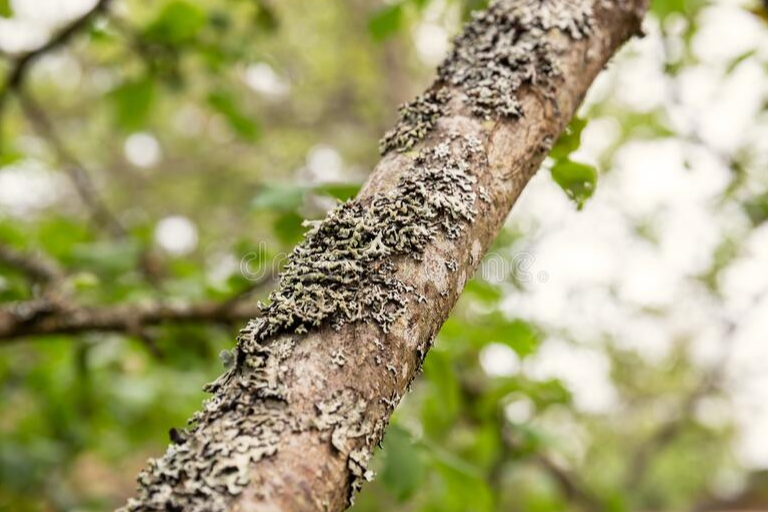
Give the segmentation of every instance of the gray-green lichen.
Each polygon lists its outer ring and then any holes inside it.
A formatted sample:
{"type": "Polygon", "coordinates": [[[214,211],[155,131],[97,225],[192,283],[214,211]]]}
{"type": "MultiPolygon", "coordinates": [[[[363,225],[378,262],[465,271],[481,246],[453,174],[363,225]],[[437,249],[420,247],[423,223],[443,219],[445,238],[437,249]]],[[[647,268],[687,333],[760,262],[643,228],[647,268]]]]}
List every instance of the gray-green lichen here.
{"type": "MultiPolygon", "coordinates": [[[[232,367],[206,389],[214,394],[191,420],[189,429],[172,435],[174,441],[163,457],[150,461],[148,468],[139,476],[139,495],[120,510],[124,512],[222,512],[249,485],[254,463],[277,454],[282,436],[289,432],[319,431],[334,449],[346,457],[350,478],[350,502],[364,481],[373,477],[367,466],[373,444],[380,438],[386,425],[382,420],[372,424],[367,418],[368,402],[353,389],[345,389],[316,405],[316,410],[300,415],[291,412],[285,380],[297,336],[324,324],[338,327],[347,323],[363,321],[378,325],[385,333],[406,307],[414,290],[396,277],[396,257],[420,258],[427,245],[441,232],[453,239],[475,215],[476,194],[470,169],[482,153],[481,142],[471,137],[450,136],[436,146],[421,150],[392,192],[377,195],[366,201],[348,201],[329,213],[326,219],[314,225],[289,258],[268,306],[262,306],[262,317],[250,322],[240,333],[232,367]]],[[[346,362],[343,352],[333,352],[331,361],[339,367],[346,362]]],[[[400,397],[393,397],[391,408],[400,397]]]]}
{"type": "Polygon", "coordinates": [[[480,143],[475,139],[461,138],[459,151],[452,151],[450,139],[421,151],[390,194],[378,195],[366,202],[348,201],[330,212],[325,220],[314,225],[290,256],[279,280],[279,286],[270,296],[270,304],[262,307],[262,317],[253,320],[241,332],[238,345],[241,357],[258,347],[261,341],[283,332],[302,333],[327,321],[335,327],[358,321],[374,321],[386,332],[402,311],[413,289],[394,277],[393,256],[408,256],[418,259],[428,243],[441,231],[451,238],[455,238],[462,228],[462,223],[473,220],[476,194],[472,187],[475,180],[469,171],[472,162],[480,152],[480,143]]]}
{"type": "Polygon", "coordinates": [[[457,91],[473,114],[485,120],[509,117],[521,117],[523,113],[518,94],[523,86],[532,85],[543,87],[544,94],[549,94],[553,78],[560,74],[557,58],[560,50],[543,36],[555,28],[575,41],[587,37],[592,29],[592,2],[577,0],[495,0],[487,9],[475,14],[462,33],[454,39],[452,50],[438,69],[438,81],[431,91],[403,107],[396,127],[385,135],[380,144],[382,155],[392,150],[406,151],[418,144],[435,125],[439,117],[444,114],[451,96],[447,91],[457,91]]]}
{"type": "Polygon", "coordinates": [[[437,71],[442,81],[461,90],[474,115],[486,119],[505,117],[520,117],[523,113],[517,94],[524,85],[549,85],[552,78],[558,75],[557,50],[544,35],[551,30],[557,29],[574,39],[580,39],[589,35],[592,25],[591,2],[579,0],[497,0],[490,5],[488,9],[475,14],[472,20],[455,40],[453,49],[437,71]]]}
{"type": "Polygon", "coordinates": [[[281,433],[287,429],[294,430],[303,428],[299,421],[286,415],[285,391],[281,376],[286,371],[284,366],[294,347],[294,340],[289,337],[283,337],[253,352],[239,371],[232,369],[207,388],[214,394],[190,420],[190,430],[174,434],[174,440],[162,458],[151,460],[147,468],[139,476],[139,497],[131,500],[121,511],[129,512],[220,512],[226,510],[232,497],[239,495],[251,480],[249,474],[253,463],[276,453],[281,433]]]}
{"type": "Polygon", "coordinates": [[[448,90],[443,89],[432,89],[418,96],[411,102],[401,105],[398,110],[399,115],[397,124],[394,128],[385,133],[379,144],[380,153],[384,154],[394,149],[403,152],[409,150],[425,137],[435,126],[438,118],[444,114],[446,104],[449,98],[448,90]]]}

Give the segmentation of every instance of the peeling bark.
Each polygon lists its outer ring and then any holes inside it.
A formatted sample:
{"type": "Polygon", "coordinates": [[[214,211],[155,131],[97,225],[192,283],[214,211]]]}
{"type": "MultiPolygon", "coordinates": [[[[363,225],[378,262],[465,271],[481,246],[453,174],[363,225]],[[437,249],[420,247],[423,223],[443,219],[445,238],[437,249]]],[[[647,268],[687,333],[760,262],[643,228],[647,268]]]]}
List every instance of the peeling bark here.
{"type": "Polygon", "coordinates": [[[382,436],[392,412],[416,375],[437,333],[516,200],[577,108],[593,79],[622,43],[638,31],[647,0],[597,0],[588,11],[576,0],[499,0],[457,39],[460,60],[446,62],[429,96],[441,98],[437,111],[430,106],[427,118],[407,109],[406,117],[419,123],[415,130],[395,129],[408,136],[402,145],[394,134],[386,148],[420,149],[419,153],[391,151],[381,160],[356,199],[331,213],[294,252],[293,261],[262,317],[243,331],[236,352],[236,365],[208,388],[215,394],[195,416],[190,430],[174,434],[174,444],[140,476],[140,495],[124,508],[130,511],[339,511],[346,508],[364,480],[371,476],[366,467],[373,449],[382,436]],[[412,219],[421,186],[440,203],[424,210],[430,219],[412,219]],[[439,164],[455,173],[461,190],[454,190],[429,168],[439,164]],[[484,30],[495,31],[479,53],[470,46],[484,37],[484,30]],[[357,265],[377,276],[348,280],[357,265]],[[500,65],[488,78],[476,66],[500,65]],[[501,113],[488,110],[488,105],[509,107],[501,113]],[[511,96],[488,99],[488,92],[511,96]],[[339,258],[327,256],[342,247],[339,258]],[[529,60],[522,49],[533,48],[529,60]],[[494,89],[500,76],[506,83],[494,89]]]}

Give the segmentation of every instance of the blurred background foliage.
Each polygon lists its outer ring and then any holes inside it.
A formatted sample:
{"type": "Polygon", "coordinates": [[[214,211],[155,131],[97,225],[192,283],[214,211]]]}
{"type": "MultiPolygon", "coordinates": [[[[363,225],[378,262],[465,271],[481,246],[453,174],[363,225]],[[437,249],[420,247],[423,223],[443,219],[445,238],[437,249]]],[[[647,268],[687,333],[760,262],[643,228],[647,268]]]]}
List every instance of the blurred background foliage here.
{"type": "MultiPolygon", "coordinates": [[[[162,0],[115,0],[68,41],[28,65],[22,85],[3,90],[0,158],[0,244],[12,252],[49,262],[62,275],[52,284],[39,281],[7,258],[0,262],[0,300],[6,309],[54,296],[76,308],[151,304],[250,304],[267,296],[278,261],[303,236],[302,220],[320,217],[339,200],[353,196],[378,158],[376,140],[394,122],[397,106],[427,86],[451,36],[483,0],[162,0]]],[[[531,263],[518,257],[539,231],[513,215],[495,245],[491,264],[522,272],[482,272],[469,285],[425,363],[424,372],[396,414],[373,464],[379,477],[359,495],[354,511],[434,511],[677,510],[767,506],[765,475],[733,455],[739,425],[727,412],[711,422],[701,418],[703,405],[729,411],[719,364],[701,365],[681,339],[655,362],[642,357],[642,348],[628,348],[608,334],[590,340],[505,308],[511,297],[521,300],[548,275],[526,273],[531,263]],[[604,361],[615,397],[610,407],[596,411],[580,405],[566,380],[530,370],[553,337],[577,348],[588,342],[604,361]]],[[[242,319],[224,315],[0,340],[0,511],[94,511],[115,508],[133,492],[136,471],[165,448],[169,427],[182,425],[205,397],[200,387],[220,373],[219,351],[230,348],[242,319]]],[[[610,175],[617,154],[632,141],[677,140],[706,147],[697,130],[681,130],[666,108],[635,108],[620,100],[623,85],[618,72],[604,79],[545,164],[568,209],[588,211],[601,174],[610,175]],[[579,157],[582,132],[595,119],[610,120],[616,130],[592,158],[579,157]]],[[[719,298],[718,277],[736,257],[748,234],[768,220],[768,180],[759,170],[763,149],[747,136],[737,150],[721,155],[731,174],[716,207],[737,209],[750,225],[719,242],[708,270],[694,277],[713,300],[719,298]]],[[[36,7],[19,0],[0,0],[3,73],[10,78],[19,58],[94,5],[85,1],[68,10],[52,1],[36,7]],[[48,28],[40,35],[20,22],[27,18],[48,28]]],[[[667,86],[701,63],[691,46],[710,5],[707,0],[654,0],[648,37],[661,42],[667,86]]],[[[766,48],[747,48],[717,70],[724,77],[747,63],[760,65],[765,91],[766,48]]],[[[654,228],[639,217],[633,237],[654,244],[654,228]]],[[[733,7],[756,19],[766,18],[762,5],[746,3],[733,7]]],[[[634,59],[634,44],[616,59],[618,68],[634,59]]]]}

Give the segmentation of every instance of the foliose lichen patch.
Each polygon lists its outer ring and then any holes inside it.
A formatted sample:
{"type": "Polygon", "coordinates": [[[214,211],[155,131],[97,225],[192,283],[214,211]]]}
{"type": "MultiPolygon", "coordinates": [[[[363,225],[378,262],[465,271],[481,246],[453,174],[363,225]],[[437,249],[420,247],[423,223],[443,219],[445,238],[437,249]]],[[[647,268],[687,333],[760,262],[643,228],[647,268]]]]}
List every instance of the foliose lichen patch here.
{"type": "Polygon", "coordinates": [[[475,138],[452,136],[435,146],[421,151],[391,193],[377,195],[367,201],[348,201],[329,213],[326,219],[313,225],[303,241],[290,256],[269,304],[262,307],[263,316],[250,322],[239,336],[234,365],[206,389],[214,394],[191,420],[189,430],[173,433],[174,443],[139,476],[139,493],[121,511],[224,512],[233,498],[247,488],[253,464],[278,452],[282,433],[318,430],[346,460],[350,476],[350,502],[363,482],[373,476],[366,468],[375,439],[379,439],[386,425],[380,421],[373,425],[365,419],[368,403],[352,389],[346,389],[319,403],[313,412],[299,416],[291,412],[285,379],[297,335],[326,323],[335,326],[361,321],[373,323],[386,331],[403,311],[414,290],[396,277],[395,257],[420,258],[428,243],[441,232],[453,238],[474,218],[476,195],[470,168],[482,152],[481,143],[475,138]]]}
{"type": "Polygon", "coordinates": [[[187,512],[221,512],[227,509],[230,500],[241,493],[250,481],[251,464],[276,453],[281,433],[288,429],[295,430],[303,428],[296,419],[285,414],[286,404],[285,391],[281,376],[285,371],[285,362],[293,350],[294,342],[291,337],[283,337],[253,352],[240,371],[230,370],[207,388],[214,395],[205,402],[202,410],[196,413],[190,421],[191,429],[174,434],[174,443],[170,445],[163,457],[150,461],[148,467],[138,476],[139,495],[120,510],[126,512],[170,511],[187,512]]]}
{"type": "Polygon", "coordinates": [[[487,9],[475,14],[462,33],[454,39],[452,50],[438,69],[438,80],[429,95],[423,95],[403,107],[396,127],[385,135],[380,144],[380,151],[384,154],[394,149],[404,151],[411,149],[435,126],[438,117],[445,113],[450,96],[447,88],[460,94],[473,114],[485,120],[509,117],[519,117],[523,115],[518,92],[526,85],[544,86],[545,91],[553,84],[552,79],[560,74],[557,58],[560,51],[543,37],[548,31],[557,29],[575,41],[587,37],[593,28],[592,2],[585,0],[495,0],[487,9]]]}
{"type": "Polygon", "coordinates": [[[525,85],[549,85],[552,78],[560,73],[557,61],[558,50],[551,45],[544,36],[550,30],[557,29],[574,39],[585,38],[590,32],[592,24],[591,2],[580,0],[497,0],[490,5],[488,9],[475,14],[472,20],[455,40],[453,49],[437,71],[442,81],[461,90],[474,115],[486,119],[505,117],[520,117],[523,113],[518,97],[519,90],[525,85]]]}
{"type": "Polygon", "coordinates": [[[398,110],[399,116],[396,126],[387,132],[380,141],[379,148],[381,154],[385,154],[391,150],[396,149],[402,152],[410,150],[432,130],[440,116],[444,114],[446,104],[449,98],[448,90],[440,88],[430,90],[416,97],[413,101],[401,105],[398,110]]]}
{"type": "Polygon", "coordinates": [[[270,304],[262,307],[262,316],[253,320],[241,331],[238,347],[241,357],[257,349],[262,341],[282,332],[303,333],[326,322],[336,327],[346,323],[361,321],[373,321],[386,332],[405,307],[413,290],[394,276],[393,256],[408,256],[418,259],[430,241],[442,230],[448,238],[456,238],[465,223],[473,220],[476,194],[472,187],[475,179],[469,172],[472,162],[481,151],[480,141],[461,137],[459,151],[452,151],[450,139],[419,153],[392,192],[376,196],[366,203],[354,200],[342,204],[328,214],[324,221],[313,224],[302,243],[298,245],[288,259],[277,288],[270,296],[270,304]]]}

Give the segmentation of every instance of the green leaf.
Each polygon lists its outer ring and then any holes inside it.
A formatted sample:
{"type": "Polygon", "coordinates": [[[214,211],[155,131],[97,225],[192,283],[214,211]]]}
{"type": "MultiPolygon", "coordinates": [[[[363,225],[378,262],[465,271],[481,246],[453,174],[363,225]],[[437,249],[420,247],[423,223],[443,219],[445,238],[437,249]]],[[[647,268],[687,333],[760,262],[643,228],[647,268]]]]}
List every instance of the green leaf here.
{"type": "Polygon", "coordinates": [[[13,11],[10,0],[0,0],[0,17],[9,18],[13,16],[13,11]]]}
{"type": "Polygon", "coordinates": [[[572,161],[568,159],[563,159],[555,162],[551,169],[551,173],[554,180],[577,205],[578,210],[582,208],[585,201],[593,195],[597,184],[598,172],[593,166],[572,161]]]}
{"type": "Polygon", "coordinates": [[[314,192],[321,195],[327,195],[343,201],[350,199],[356,196],[363,184],[351,183],[330,183],[319,185],[313,188],[314,192]]]}
{"type": "Polygon", "coordinates": [[[46,220],[38,225],[37,230],[37,238],[43,250],[55,258],[66,262],[71,259],[73,253],[78,245],[88,243],[92,240],[92,235],[89,231],[86,225],[74,221],[63,217],[55,217],[46,220]]]}
{"type": "Polygon", "coordinates": [[[97,242],[74,246],[72,255],[77,265],[83,268],[87,268],[101,274],[118,275],[130,272],[136,269],[140,251],[139,245],[130,240],[115,242],[97,242]]]}
{"type": "Polygon", "coordinates": [[[257,9],[255,17],[255,25],[266,32],[274,32],[279,26],[279,20],[273,8],[263,0],[257,0],[257,9]]]}
{"type": "Polygon", "coordinates": [[[23,159],[24,158],[24,154],[20,152],[13,149],[0,149],[0,168],[14,163],[23,159]]]}
{"type": "Polygon", "coordinates": [[[154,21],[147,26],[145,32],[145,37],[154,41],[176,46],[186,43],[194,39],[206,23],[206,13],[198,6],[190,2],[179,0],[175,0],[165,4],[154,21]]]}
{"type": "Polygon", "coordinates": [[[383,453],[384,465],[381,474],[382,481],[387,489],[391,492],[398,501],[404,501],[413,495],[423,482],[425,474],[425,468],[419,449],[413,442],[409,433],[397,425],[392,424],[387,430],[383,443],[383,453]]]}
{"type": "Polygon", "coordinates": [[[253,142],[257,140],[260,134],[260,128],[255,120],[242,113],[242,109],[237,104],[235,97],[227,91],[219,90],[210,94],[208,100],[209,104],[214,110],[223,115],[231,129],[241,138],[249,142],[253,142]]]}
{"type": "Polygon", "coordinates": [[[705,0],[653,0],[651,6],[651,11],[658,16],[658,18],[663,20],[668,14],[676,13],[691,19],[705,4],[705,0]]]}
{"type": "Polygon", "coordinates": [[[685,8],[686,0],[653,0],[651,6],[651,11],[661,19],[672,13],[685,13],[685,8]]]}
{"type": "Polygon", "coordinates": [[[768,220],[768,192],[767,192],[745,202],[743,206],[746,213],[752,223],[755,227],[768,220]]]}
{"type": "Polygon", "coordinates": [[[403,23],[403,4],[394,4],[385,6],[375,12],[370,18],[368,24],[368,30],[373,39],[377,41],[382,41],[397,32],[401,27],[403,23]]]}
{"type": "Polygon", "coordinates": [[[496,304],[502,297],[502,292],[498,287],[490,283],[479,277],[475,277],[465,286],[464,294],[468,294],[480,301],[486,304],[496,304]]]}
{"type": "Polygon", "coordinates": [[[267,210],[285,212],[290,212],[295,210],[302,205],[307,190],[305,187],[289,184],[284,184],[275,183],[264,185],[251,203],[251,207],[257,211],[263,211],[267,210]]]}
{"type": "Polygon", "coordinates": [[[153,79],[148,76],[138,80],[124,82],[109,94],[113,104],[115,120],[118,126],[127,131],[137,131],[145,126],[151,112],[155,96],[155,88],[153,79]]]}
{"type": "Polygon", "coordinates": [[[294,245],[302,239],[305,231],[303,224],[303,217],[294,212],[287,212],[278,217],[273,224],[273,230],[277,238],[284,244],[288,246],[294,245]]]}
{"type": "Polygon", "coordinates": [[[574,117],[561,135],[550,153],[550,157],[557,159],[567,158],[570,154],[578,149],[580,145],[582,132],[587,123],[586,119],[574,117]]]}
{"type": "Polygon", "coordinates": [[[424,364],[424,375],[429,385],[430,393],[425,397],[422,414],[422,419],[425,431],[434,435],[438,435],[446,430],[455,420],[461,409],[461,394],[460,385],[457,379],[456,372],[452,364],[450,354],[444,351],[434,349],[429,352],[424,364]]]}
{"type": "Polygon", "coordinates": [[[499,340],[511,348],[522,358],[532,354],[536,351],[540,343],[540,339],[538,331],[532,324],[520,319],[516,319],[506,323],[503,331],[503,335],[499,340]]]}
{"type": "Polygon", "coordinates": [[[482,473],[478,468],[439,446],[432,444],[429,448],[434,461],[434,465],[444,484],[445,494],[441,497],[444,501],[441,510],[482,512],[489,512],[493,510],[494,499],[492,491],[482,473]]]}

